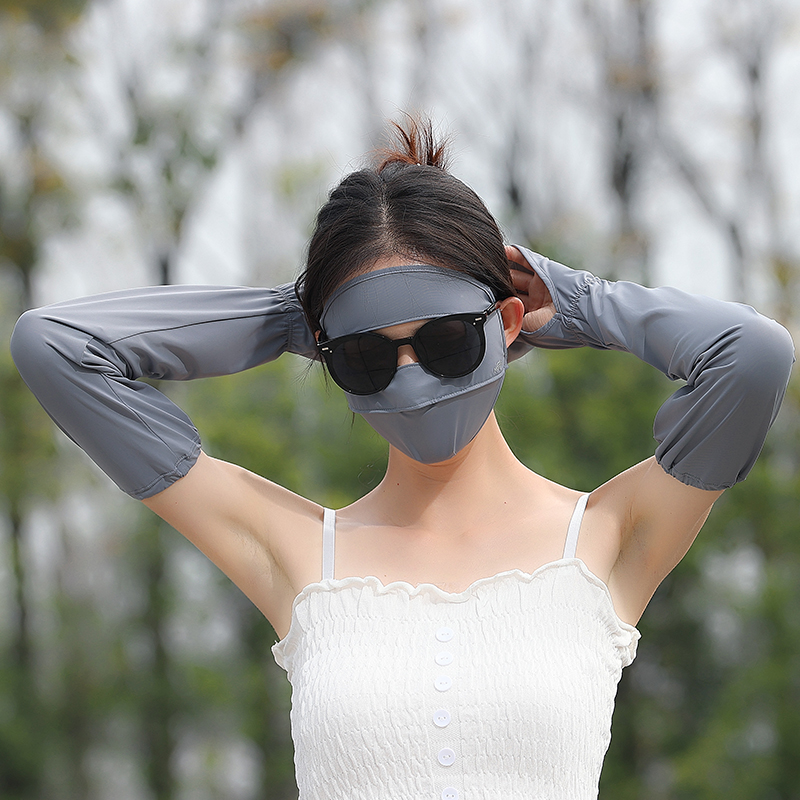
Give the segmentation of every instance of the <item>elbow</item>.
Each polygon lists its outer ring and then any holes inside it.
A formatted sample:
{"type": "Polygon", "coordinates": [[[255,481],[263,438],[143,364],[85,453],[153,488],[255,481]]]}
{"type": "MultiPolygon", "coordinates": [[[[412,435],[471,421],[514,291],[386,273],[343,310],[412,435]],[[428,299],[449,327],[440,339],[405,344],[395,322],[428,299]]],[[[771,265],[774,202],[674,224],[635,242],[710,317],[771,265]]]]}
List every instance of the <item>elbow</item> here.
{"type": "Polygon", "coordinates": [[[48,337],[48,329],[51,324],[41,309],[33,309],[26,312],[20,317],[15,326],[10,341],[10,351],[14,362],[21,375],[27,382],[30,376],[42,370],[45,366],[50,349],[47,345],[48,337]]]}
{"type": "Polygon", "coordinates": [[[758,325],[752,325],[746,332],[748,339],[747,350],[751,364],[756,376],[767,384],[785,391],[795,359],[795,349],[793,340],[788,330],[775,320],[759,315],[757,319],[758,325]]]}
{"type": "Polygon", "coordinates": [[[783,326],[776,322],[773,323],[780,336],[782,350],[786,365],[787,372],[790,372],[796,359],[796,355],[795,346],[790,332],[783,326]]]}
{"type": "Polygon", "coordinates": [[[787,329],[772,319],[759,315],[755,315],[748,323],[742,327],[738,351],[735,358],[741,391],[765,412],[770,411],[771,421],[775,419],[786,391],[795,359],[795,350],[793,340],[787,329]]]}

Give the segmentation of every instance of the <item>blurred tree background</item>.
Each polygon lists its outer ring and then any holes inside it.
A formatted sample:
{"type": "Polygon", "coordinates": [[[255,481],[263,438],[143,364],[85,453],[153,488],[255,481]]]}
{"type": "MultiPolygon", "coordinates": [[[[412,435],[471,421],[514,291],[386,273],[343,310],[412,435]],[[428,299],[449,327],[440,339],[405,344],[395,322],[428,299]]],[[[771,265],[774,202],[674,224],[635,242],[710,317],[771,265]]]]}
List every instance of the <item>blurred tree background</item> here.
{"type": "MultiPolygon", "coordinates": [[[[630,278],[752,303],[797,333],[800,314],[800,108],[794,100],[800,69],[800,11],[795,0],[501,0],[262,0],[0,0],[0,330],[6,342],[16,317],[27,307],[98,291],[157,282],[276,284],[296,275],[311,221],[327,189],[379,141],[386,122],[402,109],[424,109],[455,134],[456,172],[485,198],[512,240],[611,278],[630,278]]],[[[117,490],[54,428],[21,383],[4,345],[0,355],[0,792],[2,800],[295,798],[288,724],[289,688],[268,650],[276,638],[267,622],[199,553],[117,490]]],[[[754,473],[720,500],[693,549],[658,591],[640,625],[643,635],[636,662],[624,674],[600,796],[609,800],[798,800],[800,794],[800,386],[797,377],[754,473]]],[[[342,506],[376,485],[385,464],[385,446],[313,369],[291,356],[249,373],[166,388],[197,422],[207,449],[327,505],[342,506]]],[[[497,413],[514,450],[531,469],[586,491],[653,452],[652,416],[674,385],[625,354],[569,351],[532,353],[510,369],[497,413]]]]}

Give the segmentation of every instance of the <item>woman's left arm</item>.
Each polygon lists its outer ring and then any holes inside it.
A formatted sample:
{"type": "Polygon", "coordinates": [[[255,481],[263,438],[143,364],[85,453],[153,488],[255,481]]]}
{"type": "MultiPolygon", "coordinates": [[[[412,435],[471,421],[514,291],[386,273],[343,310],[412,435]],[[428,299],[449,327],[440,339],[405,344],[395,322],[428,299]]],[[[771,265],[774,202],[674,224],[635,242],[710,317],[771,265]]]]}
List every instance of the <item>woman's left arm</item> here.
{"type": "Polygon", "coordinates": [[[787,330],[748,306],[689,294],[673,288],[649,289],[627,281],[609,282],[584,271],[573,270],[523,248],[517,249],[549,293],[553,311],[538,329],[519,335],[526,344],[551,349],[585,346],[631,352],[672,379],[686,382],[660,408],[653,423],[658,467],[650,460],[628,472],[618,485],[626,521],[622,534],[619,568],[640,575],[652,573],[650,594],[685,552],[721,491],[746,478],[759,453],[784,396],[794,358],[794,346],[787,330]]]}

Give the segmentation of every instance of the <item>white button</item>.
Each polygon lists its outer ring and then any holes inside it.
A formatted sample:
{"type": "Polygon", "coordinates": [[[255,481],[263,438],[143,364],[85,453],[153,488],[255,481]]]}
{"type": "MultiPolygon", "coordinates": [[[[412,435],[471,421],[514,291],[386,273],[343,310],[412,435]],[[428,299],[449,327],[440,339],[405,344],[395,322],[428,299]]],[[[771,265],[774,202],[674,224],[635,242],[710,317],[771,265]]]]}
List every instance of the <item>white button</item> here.
{"type": "Polygon", "coordinates": [[[436,726],[442,728],[446,727],[451,721],[451,715],[447,710],[441,709],[435,712],[433,716],[433,721],[436,726]]]}
{"type": "Polygon", "coordinates": [[[439,751],[437,756],[438,762],[443,766],[450,766],[454,763],[456,755],[454,751],[450,748],[444,748],[439,751]]]}
{"type": "Polygon", "coordinates": [[[435,638],[440,642],[448,642],[452,640],[454,636],[454,632],[451,628],[447,627],[442,627],[436,631],[435,638]]]}
{"type": "Polygon", "coordinates": [[[450,665],[453,662],[454,658],[453,654],[451,652],[443,650],[438,653],[435,657],[435,661],[437,665],[444,666],[450,665]]]}
{"type": "Polygon", "coordinates": [[[446,787],[442,792],[441,796],[442,800],[458,800],[459,794],[457,789],[452,787],[446,787]]]}
{"type": "Polygon", "coordinates": [[[437,690],[441,692],[448,691],[452,686],[453,681],[448,675],[442,675],[435,678],[434,685],[437,690]]]}

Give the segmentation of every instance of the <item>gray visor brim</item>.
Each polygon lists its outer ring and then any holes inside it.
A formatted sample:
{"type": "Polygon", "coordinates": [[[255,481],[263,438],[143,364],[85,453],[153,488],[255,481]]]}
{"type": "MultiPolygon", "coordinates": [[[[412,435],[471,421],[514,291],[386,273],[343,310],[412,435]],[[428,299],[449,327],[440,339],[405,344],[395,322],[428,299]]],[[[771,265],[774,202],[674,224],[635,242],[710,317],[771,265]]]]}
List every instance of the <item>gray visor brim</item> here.
{"type": "Polygon", "coordinates": [[[482,312],[494,302],[495,298],[490,288],[456,270],[428,265],[410,265],[385,268],[361,275],[348,281],[337,289],[326,303],[320,321],[326,336],[331,339],[350,334],[376,330],[394,325],[453,314],[482,312]]]}

